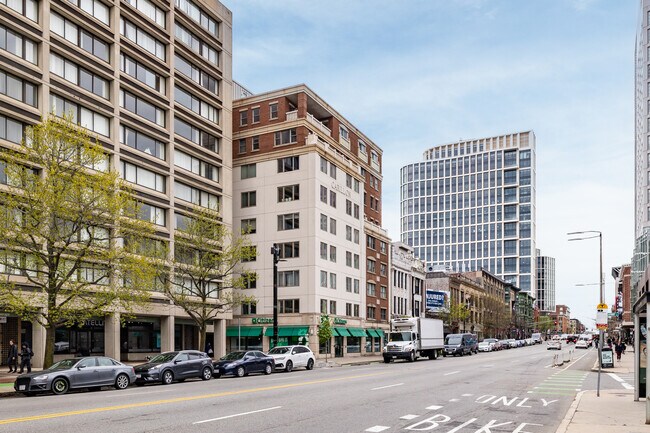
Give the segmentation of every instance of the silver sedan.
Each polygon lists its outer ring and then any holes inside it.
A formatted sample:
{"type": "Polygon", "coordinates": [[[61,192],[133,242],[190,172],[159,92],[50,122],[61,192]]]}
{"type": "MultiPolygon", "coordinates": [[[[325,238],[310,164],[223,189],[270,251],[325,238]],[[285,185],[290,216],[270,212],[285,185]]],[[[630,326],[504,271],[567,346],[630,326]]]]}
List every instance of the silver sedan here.
{"type": "Polygon", "coordinates": [[[70,389],[89,388],[99,389],[103,386],[112,386],[118,389],[125,389],[136,380],[136,376],[133,368],[108,357],[90,357],[64,359],[54,364],[48,369],[42,371],[19,375],[14,384],[15,390],[26,395],[33,395],[34,393],[50,391],[58,395],[67,393],[70,389]]]}

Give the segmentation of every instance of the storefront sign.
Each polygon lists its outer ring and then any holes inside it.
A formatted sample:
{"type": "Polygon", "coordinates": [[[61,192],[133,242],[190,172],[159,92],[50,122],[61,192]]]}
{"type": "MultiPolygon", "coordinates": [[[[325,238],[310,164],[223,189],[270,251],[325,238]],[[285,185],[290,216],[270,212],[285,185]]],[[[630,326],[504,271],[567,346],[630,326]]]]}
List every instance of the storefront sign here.
{"type": "Polygon", "coordinates": [[[88,320],[84,321],[84,326],[99,327],[103,327],[104,325],[104,321],[102,320],[88,320]]]}
{"type": "Polygon", "coordinates": [[[446,297],[448,296],[448,292],[440,291],[426,290],[426,309],[428,310],[439,311],[444,308],[445,304],[446,297]]]}
{"type": "Polygon", "coordinates": [[[252,324],[273,324],[273,318],[252,318],[252,324]]]}
{"type": "Polygon", "coordinates": [[[347,320],[345,319],[340,318],[336,317],[335,319],[334,317],[334,324],[339,325],[343,325],[347,324],[347,320]]]}
{"type": "Polygon", "coordinates": [[[334,190],[339,192],[349,198],[351,197],[351,195],[350,191],[345,188],[337,183],[336,182],[332,182],[331,186],[334,190]]]}

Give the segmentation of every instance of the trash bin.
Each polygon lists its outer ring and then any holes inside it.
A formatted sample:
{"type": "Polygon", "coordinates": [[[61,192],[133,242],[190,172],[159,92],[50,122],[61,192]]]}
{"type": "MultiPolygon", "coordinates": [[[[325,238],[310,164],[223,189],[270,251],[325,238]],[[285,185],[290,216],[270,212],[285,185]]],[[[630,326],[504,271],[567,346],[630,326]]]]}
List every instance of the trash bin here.
{"type": "Polygon", "coordinates": [[[614,359],[613,352],[611,347],[603,347],[601,351],[601,362],[602,368],[613,368],[614,366],[614,359]]]}

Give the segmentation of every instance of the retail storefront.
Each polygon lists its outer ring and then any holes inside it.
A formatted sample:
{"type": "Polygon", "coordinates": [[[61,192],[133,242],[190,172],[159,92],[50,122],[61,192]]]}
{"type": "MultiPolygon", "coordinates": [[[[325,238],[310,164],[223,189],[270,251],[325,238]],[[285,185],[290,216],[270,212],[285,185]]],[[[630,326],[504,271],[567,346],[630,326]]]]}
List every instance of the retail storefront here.
{"type": "Polygon", "coordinates": [[[263,343],[262,339],[263,333],[263,326],[228,326],[226,332],[226,349],[228,353],[235,350],[263,350],[263,343]]]}
{"type": "Polygon", "coordinates": [[[156,353],[160,353],[161,349],[161,337],[160,318],[156,317],[139,317],[128,321],[122,326],[120,334],[121,348],[121,360],[124,361],[145,359],[145,357],[156,353]]]}
{"type": "Polygon", "coordinates": [[[55,333],[55,339],[54,348],[55,360],[61,359],[71,355],[76,356],[87,356],[91,354],[103,355],[105,350],[104,339],[104,320],[100,319],[86,320],[81,326],[65,327],[57,327],[55,333]]]}

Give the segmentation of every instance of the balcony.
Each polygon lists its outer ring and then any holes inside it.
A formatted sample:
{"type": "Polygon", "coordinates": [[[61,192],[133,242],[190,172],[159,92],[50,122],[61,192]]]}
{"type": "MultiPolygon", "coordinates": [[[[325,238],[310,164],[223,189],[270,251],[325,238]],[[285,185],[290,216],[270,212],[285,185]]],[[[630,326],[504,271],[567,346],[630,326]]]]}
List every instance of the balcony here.
{"type": "Polygon", "coordinates": [[[315,145],[319,146],[323,148],[330,154],[340,161],[345,165],[353,169],[356,173],[360,173],[360,169],[359,165],[354,162],[344,155],[332,145],[322,140],[315,134],[310,134],[307,136],[306,143],[308,145],[315,145]]]}
{"type": "MultiPolygon", "coordinates": [[[[307,112],[306,119],[307,121],[322,132],[331,137],[332,135],[330,129],[317,119],[311,114],[307,112]]],[[[294,110],[286,113],[286,121],[293,121],[298,120],[298,111],[294,110]]]]}

